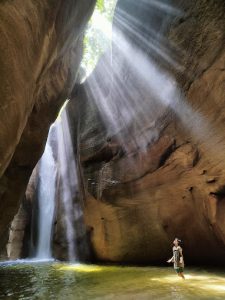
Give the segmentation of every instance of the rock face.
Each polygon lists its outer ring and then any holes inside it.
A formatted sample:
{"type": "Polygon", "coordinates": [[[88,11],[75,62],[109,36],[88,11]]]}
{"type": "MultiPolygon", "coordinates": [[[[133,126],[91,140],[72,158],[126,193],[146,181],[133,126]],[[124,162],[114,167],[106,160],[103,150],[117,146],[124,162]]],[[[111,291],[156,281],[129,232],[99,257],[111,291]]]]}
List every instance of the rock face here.
{"type": "Polygon", "coordinates": [[[80,163],[79,170],[85,202],[84,212],[86,225],[91,229],[90,239],[97,260],[138,263],[155,262],[163,262],[170,256],[171,241],[177,236],[184,240],[186,260],[193,263],[224,263],[225,247],[225,158],[224,104],[225,34],[225,7],[223,1],[194,1],[158,1],[147,6],[141,6],[142,1],[132,5],[125,1],[118,1],[114,22],[114,30],[116,41],[112,48],[112,66],[105,55],[99,63],[94,72],[85,82],[74,90],[73,100],[70,104],[71,119],[76,120],[72,126],[76,136],[76,150],[80,163]],[[138,34],[145,28],[142,37],[138,34]]]}
{"type": "Polygon", "coordinates": [[[4,236],[8,234],[9,225],[17,211],[20,203],[24,196],[27,184],[32,171],[41,155],[45,144],[50,124],[54,121],[62,104],[70,94],[72,88],[75,82],[78,68],[82,55],[82,33],[86,23],[94,8],[95,0],[44,1],[36,0],[21,2],[16,0],[12,1],[1,1],[0,8],[0,108],[1,112],[0,125],[0,208],[1,215],[0,222],[0,248],[5,246],[4,236]]]}
{"type": "MultiPolygon", "coordinates": [[[[177,236],[184,240],[185,257],[187,262],[198,263],[225,263],[225,159],[224,105],[225,35],[225,6],[222,0],[192,0],[138,1],[118,0],[113,25],[114,42],[112,52],[104,55],[93,73],[83,84],[75,85],[67,111],[70,118],[70,125],[76,158],[85,223],[95,259],[105,261],[139,263],[161,263],[171,256],[171,241],[177,236]]],[[[0,212],[0,245],[5,246],[9,223],[17,212],[18,204],[24,197],[26,186],[30,175],[43,150],[50,124],[55,118],[62,103],[70,93],[81,57],[81,32],[94,5],[93,1],[33,1],[22,4],[15,0],[1,2],[0,7],[0,72],[1,84],[0,88],[2,117],[0,121],[0,212]]],[[[14,258],[20,253],[25,223],[17,220],[25,220],[22,208],[12,224],[8,250],[14,258]],[[14,239],[16,229],[21,232],[19,240],[14,239]],[[13,252],[9,250],[13,242],[18,244],[13,252]]],[[[65,228],[61,225],[62,215],[59,208],[55,230],[54,250],[57,257],[66,258],[65,228]]]]}
{"type": "Polygon", "coordinates": [[[7,253],[7,257],[11,260],[17,259],[20,258],[25,258],[29,256],[30,244],[30,232],[29,232],[31,221],[31,215],[32,217],[31,211],[32,203],[24,199],[24,201],[22,202],[18,212],[14,218],[11,224],[9,233],[9,237],[8,242],[6,247],[7,253]]]}

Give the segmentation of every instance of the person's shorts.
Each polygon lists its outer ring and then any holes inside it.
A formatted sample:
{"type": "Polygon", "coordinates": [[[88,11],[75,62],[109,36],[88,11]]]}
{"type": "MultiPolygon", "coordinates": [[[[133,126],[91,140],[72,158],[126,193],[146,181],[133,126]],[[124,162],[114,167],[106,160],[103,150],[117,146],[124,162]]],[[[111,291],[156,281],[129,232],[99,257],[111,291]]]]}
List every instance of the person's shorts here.
{"type": "Polygon", "coordinates": [[[184,269],[183,267],[178,267],[180,268],[175,268],[175,271],[178,273],[183,273],[184,269]]]}

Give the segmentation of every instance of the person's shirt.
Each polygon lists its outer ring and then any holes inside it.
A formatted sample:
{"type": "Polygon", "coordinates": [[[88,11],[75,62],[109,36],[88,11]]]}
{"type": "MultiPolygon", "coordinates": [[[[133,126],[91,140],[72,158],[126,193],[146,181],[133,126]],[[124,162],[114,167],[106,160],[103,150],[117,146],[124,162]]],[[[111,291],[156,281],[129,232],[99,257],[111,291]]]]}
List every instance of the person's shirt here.
{"type": "Polygon", "coordinates": [[[179,245],[178,247],[174,246],[173,249],[173,256],[174,268],[184,267],[184,263],[182,249],[179,245]]]}

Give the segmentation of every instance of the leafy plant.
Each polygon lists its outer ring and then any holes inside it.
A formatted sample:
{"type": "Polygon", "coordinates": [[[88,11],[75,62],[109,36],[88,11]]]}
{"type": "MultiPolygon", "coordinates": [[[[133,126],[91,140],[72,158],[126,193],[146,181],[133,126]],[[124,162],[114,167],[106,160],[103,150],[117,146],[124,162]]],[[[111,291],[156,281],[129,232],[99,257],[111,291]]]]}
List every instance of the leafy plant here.
{"type": "Polygon", "coordinates": [[[81,66],[85,73],[85,77],[89,75],[92,71],[97,63],[97,62],[106,49],[106,48],[110,46],[111,41],[110,38],[105,36],[103,30],[97,26],[96,27],[96,22],[98,22],[100,17],[105,19],[106,23],[107,21],[110,26],[112,26],[112,22],[114,10],[117,0],[97,0],[96,7],[92,17],[89,22],[87,28],[84,39],[84,49],[83,58],[81,66]]]}
{"type": "Polygon", "coordinates": [[[104,11],[104,2],[106,1],[102,0],[98,0],[96,6],[99,11],[102,12],[104,11]]]}

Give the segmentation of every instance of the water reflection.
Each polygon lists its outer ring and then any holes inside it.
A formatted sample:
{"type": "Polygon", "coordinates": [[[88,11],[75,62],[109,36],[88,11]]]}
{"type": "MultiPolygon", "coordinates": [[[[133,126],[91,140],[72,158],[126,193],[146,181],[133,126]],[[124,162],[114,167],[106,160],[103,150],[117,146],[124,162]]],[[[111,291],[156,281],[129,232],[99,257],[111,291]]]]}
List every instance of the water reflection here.
{"type": "Polygon", "coordinates": [[[12,264],[1,264],[0,269],[0,299],[86,299],[171,299],[224,299],[225,295],[225,273],[214,271],[210,271],[191,269],[187,271],[187,278],[184,282],[178,278],[171,268],[141,267],[126,267],[73,264],[49,263],[30,263],[22,264],[14,263],[12,264]]]}

